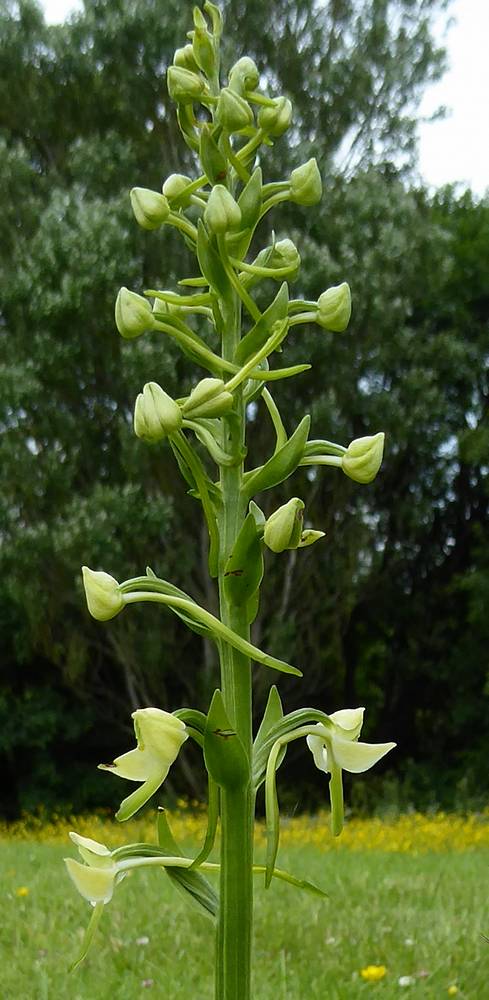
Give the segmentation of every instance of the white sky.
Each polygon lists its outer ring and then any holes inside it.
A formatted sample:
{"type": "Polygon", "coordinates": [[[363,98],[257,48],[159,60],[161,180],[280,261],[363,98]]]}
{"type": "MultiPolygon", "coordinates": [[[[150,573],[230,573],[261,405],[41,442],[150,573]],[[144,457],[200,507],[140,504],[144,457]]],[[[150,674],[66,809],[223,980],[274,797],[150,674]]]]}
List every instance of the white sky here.
{"type": "MultiPolygon", "coordinates": [[[[429,116],[442,104],[450,111],[444,121],[420,124],[419,165],[421,175],[428,184],[436,186],[456,181],[469,185],[479,195],[489,188],[489,0],[453,0],[450,10],[454,23],[447,35],[449,67],[441,82],[427,90],[421,106],[422,116],[429,116]]],[[[79,0],[43,0],[46,19],[50,24],[61,21],[71,12],[81,7],[79,0]]]]}

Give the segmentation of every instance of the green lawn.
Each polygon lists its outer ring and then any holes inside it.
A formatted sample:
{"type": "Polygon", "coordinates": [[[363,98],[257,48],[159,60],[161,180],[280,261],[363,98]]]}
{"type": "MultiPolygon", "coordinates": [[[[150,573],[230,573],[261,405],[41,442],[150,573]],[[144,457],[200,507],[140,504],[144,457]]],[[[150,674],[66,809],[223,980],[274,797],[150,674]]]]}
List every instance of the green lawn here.
{"type": "MultiPolygon", "coordinates": [[[[318,881],[331,895],[325,901],[278,883],[265,893],[260,878],[256,880],[255,1000],[352,1000],[367,997],[447,998],[449,985],[458,985],[458,998],[489,999],[489,946],[482,934],[489,934],[489,852],[485,850],[427,855],[340,851],[324,854],[311,846],[281,851],[280,866],[318,881]],[[362,981],[358,970],[371,964],[387,966],[386,978],[376,984],[362,981]],[[416,976],[415,983],[403,989],[398,982],[400,976],[416,976]]],[[[82,968],[69,976],[66,969],[76,952],[90,911],[69,882],[61,862],[63,855],[76,853],[57,846],[2,842],[2,894],[5,909],[1,923],[1,1000],[131,1000],[148,997],[182,1000],[212,998],[213,934],[211,923],[183,903],[162,872],[135,872],[121,884],[105,913],[95,944],[82,968]],[[22,885],[30,889],[27,896],[16,895],[22,885]]]]}

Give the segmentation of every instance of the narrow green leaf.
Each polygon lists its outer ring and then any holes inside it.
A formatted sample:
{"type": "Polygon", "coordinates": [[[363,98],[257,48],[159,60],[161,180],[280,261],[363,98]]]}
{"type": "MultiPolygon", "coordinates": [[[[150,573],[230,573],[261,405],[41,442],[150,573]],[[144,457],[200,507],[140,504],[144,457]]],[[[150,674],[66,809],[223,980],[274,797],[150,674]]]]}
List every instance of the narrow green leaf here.
{"type": "Polygon", "coordinates": [[[204,758],[207,771],[219,786],[228,789],[235,789],[243,786],[249,778],[249,769],[246,754],[240,739],[232,726],[226,711],[220,690],[216,689],[212,699],[207,718],[207,723],[204,738],[204,758]]]}
{"type": "Polygon", "coordinates": [[[219,815],[219,787],[209,773],[208,778],[208,814],[206,834],[202,848],[194,860],[191,869],[196,868],[206,860],[211,852],[214,845],[216,834],[219,815]]]}
{"type": "MultiPolygon", "coordinates": [[[[173,866],[164,869],[166,874],[177,890],[187,903],[194,905],[200,912],[204,911],[207,916],[215,917],[218,911],[218,898],[214,890],[206,878],[199,872],[187,867],[178,868],[173,866]]],[[[165,809],[158,809],[157,830],[159,844],[167,856],[174,857],[183,857],[182,852],[175,839],[169,825],[165,809]]]]}
{"type": "Polygon", "coordinates": [[[257,526],[253,513],[249,512],[245,519],[239,533],[232,551],[227,560],[224,572],[224,591],[229,602],[236,606],[242,606],[246,604],[260,586],[264,571],[262,544],[257,532],[257,526]]]}
{"type": "Polygon", "coordinates": [[[284,321],[287,317],[288,303],[288,283],[283,282],[275,298],[251,330],[247,333],[238,346],[234,360],[238,364],[242,365],[265,344],[271,333],[275,323],[284,321]]]}
{"type": "Polygon", "coordinates": [[[306,415],[296,429],[285,445],[281,448],[260,468],[252,471],[244,476],[244,489],[249,499],[255,494],[279,484],[295,471],[302,457],[310,426],[310,417],[306,415]]]}
{"type": "Polygon", "coordinates": [[[270,732],[273,726],[277,725],[283,717],[283,708],[280,696],[276,685],[272,685],[270,689],[263,717],[254,742],[254,748],[255,752],[259,749],[270,732]]]}
{"type": "Polygon", "coordinates": [[[203,222],[199,219],[198,226],[197,249],[197,254],[200,267],[209,285],[217,291],[224,298],[229,297],[230,287],[229,281],[219,255],[209,238],[203,222]]]}
{"type": "Polygon", "coordinates": [[[78,956],[70,966],[68,971],[72,972],[76,970],[85,958],[91,945],[100,921],[105,905],[102,901],[95,905],[82,942],[81,949],[78,956]]]}
{"type": "Polygon", "coordinates": [[[276,743],[271,751],[267,767],[265,786],[266,830],[266,860],[265,885],[268,889],[272,878],[279,845],[279,825],[280,821],[278,800],[276,788],[276,770],[278,754],[280,747],[280,743],[276,743]]]}
{"type": "Polygon", "coordinates": [[[219,900],[215,891],[207,879],[199,872],[189,868],[169,867],[165,871],[170,880],[183,898],[202,914],[203,913],[214,920],[217,915],[219,907],[219,900]]]}

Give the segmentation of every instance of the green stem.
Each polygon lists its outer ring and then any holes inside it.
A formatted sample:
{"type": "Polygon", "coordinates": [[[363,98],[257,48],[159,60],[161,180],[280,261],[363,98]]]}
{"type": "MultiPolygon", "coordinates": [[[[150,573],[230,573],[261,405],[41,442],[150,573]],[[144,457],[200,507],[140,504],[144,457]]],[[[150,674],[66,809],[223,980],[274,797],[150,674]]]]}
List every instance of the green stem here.
{"type": "MultiPolygon", "coordinates": [[[[221,790],[221,851],[220,902],[216,960],[216,1000],[251,1000],[251,957],[253,893],[253,841],[254,795],[251,780],[252,731],[251,718],[251,667],[249,659],[226,643],[221,643],[221,687],[226,711],[245,749],[249,763],[250,779],[248,784],[236,790],[221,790]]],[[[221,484],[223,501],[220,528],[221,546],[219,572],[220,616],[222,621],[249,642],[249,627],[244,610],[228,604],[224,588],[224,567],[235,542],[245,514],[242,486],[243,463],[221,469],[221,484]]],[[[223,358],[231,362],[239,342],[241,311],[239,298],[235,291],[230,300],[222,303],[225,334],[223,338],[223,358]]],[[[242,390],[238,388],[236,396],[239,421],[223,416],[223,449],[238,454],[245,440],[245,412],[242,390]]]]}

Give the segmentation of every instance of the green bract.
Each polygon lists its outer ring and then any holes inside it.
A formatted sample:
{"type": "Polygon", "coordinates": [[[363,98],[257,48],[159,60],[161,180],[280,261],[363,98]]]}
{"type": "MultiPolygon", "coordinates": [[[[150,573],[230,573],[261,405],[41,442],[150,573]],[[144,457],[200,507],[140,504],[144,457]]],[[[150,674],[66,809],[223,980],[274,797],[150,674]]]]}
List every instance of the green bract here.
{"type": "Polygon", "coordinates": [[[138,709],[132,713],[137,743],[137,748],[117,757],[111,764],[102,764],[98,767],[131,781],[142,782],[141,786],[123,801],[116,815],[119,821],[127,820],[144,805],[164,781],[183,744],[188,737],[185,725],[181,720],[169,713],[156,708],[138,709]]]}

